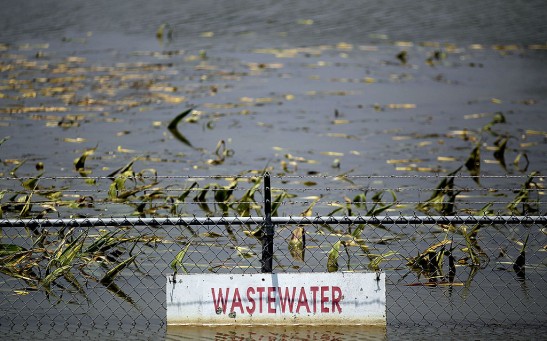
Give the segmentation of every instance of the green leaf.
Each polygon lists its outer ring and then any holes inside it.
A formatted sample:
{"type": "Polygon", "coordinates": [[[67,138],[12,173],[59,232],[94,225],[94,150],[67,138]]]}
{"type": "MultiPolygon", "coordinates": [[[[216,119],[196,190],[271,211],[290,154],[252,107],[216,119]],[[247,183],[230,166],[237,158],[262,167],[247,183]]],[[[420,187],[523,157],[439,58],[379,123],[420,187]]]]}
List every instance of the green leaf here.
{"type": "Polygon", "coordinates": [[[378,255],[371,260],[368,266],[369,269],[373,271],[378,271],[380,270],[380,266],[379,268],[381,262],[386,260],[387,258],[397,254],[396,252],[392,251],[391,251],[381,255],[378,255]]]}
{"type": "Polygon", "coordinates": [[[10,136],[7,136],[3,138],[0,140],[0,146],[8,140],[10,139],[10,136]]]}
{"type": "Polygon", "coordinates": [[[530,199],[530,191],[532,188],[531,184],[533,183],[533,179],[540,174],[537,172],[532,172],[529,176],[525,183],[521,187],[519,192],[513,200],[513,201],[508,204],[507,207],[511,212],[513,214],[517,214],[522,215],[526,214],[528,210],[532,209],[529,203],[530,199]],[[519,212],[517,208],[519,204],[523,204],[522,212],[519,212]]]}
{"type": "Polygon", "coordinates": [[[70,265],[73,261],[81,252],[85,238],[87,235],[87,233],[82,233],[71,243],[67,245],[67,247],[57,256],[53,260],[62,267],[63,266],[70,265]]]}
{"type": "Polygon", "coordinates": [[[238,181],[236,180],[229,185],[224,187],[218,186],[215,191],[214,197],[216,202],[219,203],[225,203],[229,199],[232,194],[234,189],[237,187],[238,181]]]}
{"type": "Polygon", "coordinates": [[[471,176],[473,176],[473,180],[478,184],[480,183],[478,176],[480,175],[480,166],[481,162],[480,157],[480,141],[476,146],[471,152],[466,162],[465,163],[466,168],[469,170],[471,176]]]}
{"type": "Polygon", "coordinates": [[[27,251],[26,249],[18,245],[12,244],[0,244],[0,257],[13,254],[13,253],[24,252],[22,251],[27,251]]]}
{"type": "Polygon", "coordinates": [[[183,249],[177,253],[177,254],[173,260],[170,264],[170,268],[173,270],[175,275],[178,273],[179,266],[183,271],[186,275],[188,273],[186,269],[183,264],[183,261],[191,243],[191,241],[189,241],[183,249]]]}
{"type": "Polygon", "coordinates": [[[491,133],[493,135],[497,136],[498,134],[493,131],[492,132],[492,127],[496,124],[502,123],[506,123],[506,120],[504,115],[500,112],[496,112],[495,116],[494,117],[491,122],[490,122],[484,126],[483,125],[482,131],[487,131],[491,133]]]}
{"type": "Polygon", "coordinates": [[[26,195],[20,199],[24,202],[24,205],[19,214],[20,219],[21,218],[24,218],[28,216],[29,213],[32,209],[32,204],[31,202],[33,192],[28,195],[26,195]]]}
{"type": "Polygon", "coordinates": [[[312,216],[313,214],[313,210],[314,206],[318,203],[321,198],[322,197],[319,197],[315,199],[314,200],[306,210],[301,213],[301,216],[308,217],[312,216]]]}
{"type": "Polygon", "coordinates": [[[351,234],[352,237],[354,242],[361,248],[362,252],[367,253],[369,253],[369,249],[365,242],[366,241],[361,238],[362,231],[364,230],[365,226],[364,224],[359,224],[357,227],[351,234]]]}
{"type": "Polygon", "coordinates": [[[80,294],[87,298],[87,295],[84,288],[81,285],[76,278],[70,271],[67,271],[63,273],[64,277],[78,292],[80,294]]]}
{"type": "Polygon", "coordinates": [[[162,23],[158,28],[156,31],[156,36],[158,40],[163,40],[165,36],[166,40],[170,40],[172,37],[173,30],[171,26],[167,23],[162,23]]]}
{"type": "Polygon", "coordinates": [[[24,160],[18,164],[10,171],[10,175],[15,176],[16,173],[19,168],[25,164],[27,160],[24,160]]]}
{"type": "Polygon", "coordinates": [[[477,266],[480,265],[480,259],[475,250],[473,241],[471,239],[472,235],[474,232],[473,230],[468,233],[465,226],[461,226],[462,233],[466,242],[466,250],[469,255],[470,258],[473,266],[477,266]]]}
{"type": "Polygon", "coordinates": [[[276,196],[272,202],[271,211],[272,216],[276,216],[279,208],[285,199],[289,196],[287,192],[283,191],[277,197],[276,196]]]}
{"type": "Polygon", "coordinates": [[[255,254],[253,251],[246,247],[239,246],[235,246],[234,248],[237,252],[240,257],[245,258],[252,258],[256,256],[256,252],[255,254]]]}
{"type": "Polygon", "coordinates": [[[513,265],[513,268],[518,277],[524,278],[525,276],[525,251],[529,236],[529,234],[528,234],[523,244],[519,255],[515,261],[513,265]]]}
{"type": "Polygon", "coordinates": [[[518,168],[520,172],[526,172],[529,166],[529,162],[530,164],[528,157],[526,153],[518,153],[513,162],[514,166],[518,168]],[[524,167],[519,167],[520,163],[520,161],[523,157],[525,161],[524,167]]]}
{"type": "Polygon", "coordinates": [[[198,186],[198,184],[197,182],[193,182],[191,186],[185,189],[183,193],[177,198],[179,201],[184,202],[185,200],[192,190],[194,188],[197,186],[198,186]]]}
{"type": "Polygon", "coordinates": [[[241,217],[249,216],[251,212],[252,204],[250,203],[255,203],[254,195],[261,185],[262,177],[259,177],[255,184],[248,190],[244,194],[237,203],[236,210],[241,217]]]}
{"type": "Polygon", "coordinates": [[[83,170],[85,167],[85,162],[88,156],[92,155],[95,151],[97,148],[96,146],[95,148],[91,148],[84,151],[81,156],[75,159],[74,162],[75,169],[78,171],[83,170]]]}
{"type": "Polygon", "coordinates": [[[129,265],[133,262],[140,253],[140,251],[138,254],[134,255],[131,257],[120,263],[113,268],[109,270],[101,280],[100,282],[104,284],[108,284],[113,282],[114,278],[123,270],[129,265]]]}
{"type": "Polygon", "coordinates": [[[338,264],[339,252],[342,241],[337,241],[332,247],[328,254],[327,267],[327,271],[330,272],[334,272],[338,271],[339,267],[338,264]]]}
{"type": "Polygon", "coordinates": [[[115,237],[121,231],[113,231],[106,233],[102,235],[98,238],[84,250],[84,253],[89,254],[93,254],[97,252],[101,252],[103,253],[117,246],[125,243],[130,242],[136,241],[139,237],[115,237]]]}
{"type": "Polygon", "coordinates": [[[119,174],[123,174],[129,171],[132,172],[132,167],[134,163],[137,159],[136,158],[132,160],[129,163],[124,166],[117,169],[108,175],[107,176],[108,178],[112,178],[116,175],[119,174]]]}
{"type": "Polygon", "coordinates": [[[45,288],[49,289],[50,285],[58,278],[62,276],[67,271],[73,266],[71,265],[66,265],[56,269],[45,277],[44,279],[40,281],[40,285],[45,288]]]}
{"type": "Polygon", "coordinates": [[[397,198],[395,193],[392,189],[387,191],[392,195],[392,202],[388,204],[385,203],[381,201],[384,192],[379,192],[373,197],[373,201],[375,202],[374,206],[365,214],[368,216],[375,216],[394,206],[396,204],[397,198]]]}
{"type": "Polygon", "coordinates": [[[26,189],[31,190],[35,190],[37,186],[37,184],[40,178],[43,174],[44,173],[42,173],[37,176],[33,178],[31,178],[23,182],[22,181],[22,186],[26,189]]]}
{"type": "Polygon", "coordinates": [[[505,169],[506,169],[505,156],[505,152],[508,140],[506,137],[496,142],[497,148],[494,152],[493,155],[496,160],[500,162],[501,166],[505,169]]]}
{"type": "Polygon", "coordinates": [[[426,201],[417,205],[417,208],[428,213],[428,209],[432,208],[436,210],[442,214],[450,214],[454,213],[455,200],[456,196],[459,192],[454,190],[454,182],[455,174],[459,172],[462,168],[461,166],[455,170],[447,175],[439,184],[434,191],[431,197],[426,201]]]}

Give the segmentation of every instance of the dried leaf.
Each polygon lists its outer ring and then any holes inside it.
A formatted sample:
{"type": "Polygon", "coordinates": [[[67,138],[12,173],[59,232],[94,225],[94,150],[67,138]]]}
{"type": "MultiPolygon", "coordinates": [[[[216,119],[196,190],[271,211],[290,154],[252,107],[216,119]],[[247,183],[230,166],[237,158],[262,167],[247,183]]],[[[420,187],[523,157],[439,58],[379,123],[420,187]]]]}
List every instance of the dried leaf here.
{"type": "Polygon", "coordinates": [[[305,258],[305,232],[304,227],[295,227],[291,234],[291,237],[288,244],[288,248],[291,255],[295,260],[303,262],[305,258]]]}

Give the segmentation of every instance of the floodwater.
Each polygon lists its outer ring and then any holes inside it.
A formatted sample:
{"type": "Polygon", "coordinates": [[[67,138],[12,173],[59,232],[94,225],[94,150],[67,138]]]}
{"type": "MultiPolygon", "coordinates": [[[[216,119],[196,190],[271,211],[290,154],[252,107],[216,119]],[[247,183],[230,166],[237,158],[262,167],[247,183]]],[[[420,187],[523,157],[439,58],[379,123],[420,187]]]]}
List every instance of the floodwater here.
{"type": "MultiPolygon", "coordinates": [[[[451,171],[463,164],[477,140],[492,148],[497,138],[479,130],[501,113],[507,122],[494,128],[509,137],[505,170],[490,153],[484,152],[481,175],[521,175],[547,169],[546,149],[547,133],[547,22],[544,17],[547,7],[544,1],[458,1],[415,2],[385,1],[152,1],[9,1],[0,1],[0,139],[10,136],[0,147],[2,177],[19,164],[18,176],[36,176],[36,163],[43,162],[44,176],[77,176],[73,163],[87,149],[97,148],[85,163],[94,176],[105,176],[138,156],[137,169],[153,169],[163,176],[233,175],[272,166],[272,173],[296,176],[297,180],[282,183],[289,189],[300,188],[310,175],[432,175],[418,186],[434,188],[438,181],[433,175],[451,171]],[[177,127],[186,142],[176,138],[167,128],[172,119],[191,106],[197,110],[177,127]],[[525,153],[530,167],[512,161],[525,153]],[[163,23],[161,38],[156,34],[163,23]]],[[[441,335],[454,339],[535,338],[541,330],[537,325],[524,331],[517,327],[490,324],[486,327],[451,328],[450,321],[440,319],[420,328],[400,300],[410,300],[414,308],[422,302],[434,313],[437,300],[453,308],[450,295],[440,289],[388,286],[388,311],[408,315],[408,323],[388,325],[387,333],[320,330],[301,339],[419,339],[441,335]]],[[[251,336],[246,332],[206,330],[188,332],[168,330],[167,339],[200,336],[218,340],[220,334],[241,340],[251,336]]],[[[153,337],[145,321],[137,321],[134,333],[108,327],[108,337],[153,337]]],[[[93,325],[83,333],[57,325],[55,338],[69,338],[73,335],[102,337],[93,325]]],[[[484,187],[519,188],[521,181],[510,178],[483,183],[484,187]]],[[[317,185],[303,192],[303,196],[324,194],[325,187],[337,188],[340,184],[321,184],[321,178],[311,178],[317,185]]],[[[109,207],[95,213],[107,216],[131,214],[122,207],[109,207]]],[[[305,207],[287,205],[280,214],[299,214],[305,207]]],[[[396,180],[386,179],[376,187],[400,187],[396,180]]],[[[409,202],[426,199],[431,193],[418,192],[418,197],[404,198],[409,202]]],[[[39,335],[46,339],[51,328],[38,326],[39,335]]],[[[533,289],[546,288],[540,275],[533,289]]],[[[326,214],[332,209],[318,206],[315,211],[326,214]]],[[[279,331],[275,339],[286,339],[287,331],[279,331]]],[[[15,328],[17,337],[32,337],[15,328]]],[[[1,333],[9,333],[9,326],[0,326],[1,333]]],[[[400,209],[412,212],[414,207],[402,205],[400,209]]],[[[342,192],[328,194],[340,199],[342,192]]]]}

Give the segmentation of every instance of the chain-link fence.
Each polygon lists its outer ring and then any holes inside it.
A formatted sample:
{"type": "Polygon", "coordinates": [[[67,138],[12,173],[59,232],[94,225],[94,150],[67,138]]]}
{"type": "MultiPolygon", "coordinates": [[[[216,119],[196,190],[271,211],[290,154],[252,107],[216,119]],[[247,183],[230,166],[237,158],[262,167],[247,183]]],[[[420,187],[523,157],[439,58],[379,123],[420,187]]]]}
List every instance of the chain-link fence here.
{"type": "Polygon", "coordinates": [[[305,187],[300,189],[305,195],[293,195],[299,190],[284,179],[273,177],[287,188],[270,187],[268,175],[243,178],[247,186],[239,190],[241,180],[229,177],[227,185],[210,182],[204,186],[191,179],[190,184],[178,189],[176,196],[166,196],[169,185],[160,190],[151,186],[134,191],[114,178],[108,192],[109,200],[100,200],[85,193],[70,201],[51,194],[56,192],[23,180],[27,189],[3,193],[0,248],[1,309],[0,328],[5,335],[59,336],[63,337],[104,335],[153,337],[166,331],[166,275],[173,273],[236,273],[285,272],[385,271],[386,275],[388,327],[423,325],[443,326],[524,325],[528,331],[545,331],[547,306],[546,283],[547,220],[541,178],[522,177],[524,185],[511,187],[511,197],[499,199],[500,190],[480,191],[495,194],[493,200],[487,196],[473,200],[456,197],[465,189],[449,184],[455,177],[440,177],[440,184],[414,206],[415,213],[406,213],[405,201],[395,196],[406,187],[392,186],[381,191],[362,186],[359,181],[368,177],[350,179],[358,194],[349,199],[329,200],[334,186],[314,190],[327,193],[316,197],[305,187]],[[105,217],[97,207],[113,207],[122,204],[133,209],[132,216],[105,217]],[[185,205],[196,205],[204,214],[180,214],[185,205]],[[295,215],[286,214],[299,200],[302,204],[295,215]],[[151,214],[152,210],[179,214],[151,214]],[[242,192],[241,196],[233,195],[236,189],[242,192]],[[44,199],[36,199],[38,190],[44,199]],[[504,209],[492,210],[495,205],[504,209]]]}

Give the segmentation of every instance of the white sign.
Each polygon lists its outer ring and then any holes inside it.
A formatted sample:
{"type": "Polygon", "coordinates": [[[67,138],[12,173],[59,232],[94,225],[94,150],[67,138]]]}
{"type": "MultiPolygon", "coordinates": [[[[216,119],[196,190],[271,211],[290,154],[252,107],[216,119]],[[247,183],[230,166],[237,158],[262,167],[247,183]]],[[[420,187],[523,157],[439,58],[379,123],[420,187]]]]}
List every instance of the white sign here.
{"type": "Polygon", "coordinates": [[[199,274],[167,276],[167,325],[227,325],[278,324],[282,325],[297,324],[311,325],[315,324],[386,325],[385,273],[335,272],[337,273],[294,273],[272,274],[199,274]]]}

